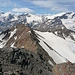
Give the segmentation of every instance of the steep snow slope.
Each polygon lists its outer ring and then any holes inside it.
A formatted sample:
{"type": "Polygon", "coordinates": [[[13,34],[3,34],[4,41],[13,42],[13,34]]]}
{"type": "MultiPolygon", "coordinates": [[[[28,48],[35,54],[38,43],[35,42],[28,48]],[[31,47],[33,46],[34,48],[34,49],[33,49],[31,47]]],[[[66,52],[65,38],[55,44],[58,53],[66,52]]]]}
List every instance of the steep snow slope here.
{"type": "Polygon", "coordinates": [[[67,28],[71,30],[75,31],[75,15],[72,11],[71,13],[68,13],[64,15],[67,16],[67,19],[62,18],[61,20],[62,22],[66,27],[67,28]]]}
{"type": "Polygon", "coordinates": [[[73,51],[74,49],[72,48],[75,48],[75,42],[72,42],[72,43],[57,36],[52,33],[48,32],[45,32],[35,31],[39,38],[40,42],[39,44],[47,51],[50,56],[54,59],[57,64],[60,63],[67,61],[71,61],[69,62],[75,63],[75,53],[73,51]],[[51,51],[51,49],[52,49],[52,50],[51,51]]]}
{"type": "Polygon", "coordinates": [[[73,19],[61,19],[62,23],[67,27],[65,28],[75,31],[75,18],[73,19]]]}

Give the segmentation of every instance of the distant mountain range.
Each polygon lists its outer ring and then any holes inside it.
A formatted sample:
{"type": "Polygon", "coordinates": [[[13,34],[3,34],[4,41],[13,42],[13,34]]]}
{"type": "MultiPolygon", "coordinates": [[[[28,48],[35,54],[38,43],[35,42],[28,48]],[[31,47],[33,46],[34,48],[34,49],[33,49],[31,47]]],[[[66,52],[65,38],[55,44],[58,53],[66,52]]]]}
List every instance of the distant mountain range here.
{"type": "Polygon", "coordinates": [[[3,30],[16,25],[17,24],[25,24],[30,27],[34,29],[38,29],[44,31],[42,30],[46,31],[51,29],[59,25],[62,27],[66,27],[68,29],[75,31],[75,13],[71,12],[66,12],[54,15],[47,14],[43,15],[35,15],[27,13],[23,14],[18,14],[18,15],[10,13],[6,13],[0,12],[0,30],[3,30]]]}

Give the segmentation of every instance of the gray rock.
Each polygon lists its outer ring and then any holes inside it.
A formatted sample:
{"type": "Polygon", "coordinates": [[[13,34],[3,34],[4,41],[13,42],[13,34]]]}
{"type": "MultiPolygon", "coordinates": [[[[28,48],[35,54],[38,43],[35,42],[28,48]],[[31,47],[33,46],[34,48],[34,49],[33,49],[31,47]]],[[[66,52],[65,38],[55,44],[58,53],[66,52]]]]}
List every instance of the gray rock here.
{"type": "Polygon", "coordinates": [[[42,54],[44,53],[40,53],[37,51],[36,53],[34,52],[23,49],[8,48],[2,48],[4,49],[0,49],[0,75],[53,75],[52,72],[52,67],[48,62],[48,61],[44,59],[46,59],[45,55],[42,54]]]}

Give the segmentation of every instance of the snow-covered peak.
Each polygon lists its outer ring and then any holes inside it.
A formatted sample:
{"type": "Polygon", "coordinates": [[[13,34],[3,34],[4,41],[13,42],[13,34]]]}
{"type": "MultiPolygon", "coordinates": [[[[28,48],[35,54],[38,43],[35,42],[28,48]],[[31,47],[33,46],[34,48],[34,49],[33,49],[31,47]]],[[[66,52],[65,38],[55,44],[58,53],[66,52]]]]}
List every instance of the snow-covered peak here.
{"type": "Polygon", "coordinates": [[[56,17],[61,16],[66,13],[64,12],[57,14],[50,14],[45,16],[49,19],[54,19],[56,17]]]}
{"type": "Polygon", "coordinates": [[[60,18],[62,22],[65,26],[66,28],[71,30],[75,31],[75,13],[73,12],[69,12],[65,14],[60,17],[60,18]]]}
{"type": "Polygon", "coordinates": [[[55,14],[45,14],[44,16],[48,18],[49,19],[53,19],[57,17],[63,17],[63,19],[66,15],[68,19],[69,18],[72,19],[72,18],[75,13],[73,12],[61,12],[63,13],[55,14]]]}
{"type": "Polygon", "coordinates": [[[71,30],[75,31],[75,16],[74,12],[64,12],[57,14],[55,14],[51,15],[53,14],[49,14],[37,15],[39,14],[36,15],[28,13],[25,13],[21,14],[21,13],[17,15],[18,14],[13,14],[9,12],[5,13],[2,12],[0,16],[0,25],[4,27],[0,27],[3,28],[4,28],[5,25],[6,27],[9,26],[7,27],[14,26],[17,24],[27,24],[28,22],[28,24],[31,28],[35,28],[36,29],[40,28],[40,27],[45,29],[45,27],[49,29],[49,28],[57,25],[61,25],[60,24],[65,26],[67,28],[71,30]]]}
{"type": "Polygon", "coordinates": [[[41,17],[37,15],[29,14],[30,15],[26,17],[27,19],[28,24],[29,23],[35,21],[41,21],[42,18],[41,17]]]}

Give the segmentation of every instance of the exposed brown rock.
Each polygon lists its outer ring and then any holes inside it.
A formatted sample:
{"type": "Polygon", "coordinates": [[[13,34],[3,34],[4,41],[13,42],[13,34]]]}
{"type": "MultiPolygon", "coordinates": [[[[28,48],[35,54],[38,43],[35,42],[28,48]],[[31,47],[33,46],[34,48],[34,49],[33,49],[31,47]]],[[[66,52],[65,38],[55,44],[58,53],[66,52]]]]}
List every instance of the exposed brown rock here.
{"type": "MultiPolygon", "coordinates": [[[[13,36],[13,37],[10,38],[7,43],[6,46],[9,47],[14,43],[14,46],[18,48],[24,48],[28,50],[32,50],[33,51],[37,49],[37,45],[35,40],[32,38],[35,36],[32,36],[31,29],[27,27],[24,25],[17,25],[16,27],[17,31],[16,32],[13,36]],[[17,38],[15,41],[14,37],[18,37],[17,38]]],[[[14,27],[14,29],[15,29],[15,28],[14,27]]]]}
{"type": "Polygon", "coordinates": [[[75,64],[73,64],[69,62],[68,63],[64,63],[55,65],[53,69],[52,68],[53,74],[54,75],[75,75],[75,64]]]}

